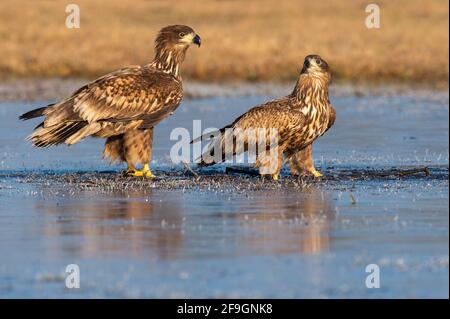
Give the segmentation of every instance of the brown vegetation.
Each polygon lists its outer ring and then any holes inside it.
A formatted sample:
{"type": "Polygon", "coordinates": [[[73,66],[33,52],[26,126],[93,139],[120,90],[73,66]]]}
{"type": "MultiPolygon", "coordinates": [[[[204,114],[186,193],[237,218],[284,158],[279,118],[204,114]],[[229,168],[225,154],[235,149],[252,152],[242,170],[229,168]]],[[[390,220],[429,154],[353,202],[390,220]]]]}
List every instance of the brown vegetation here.
{"type": "Polygon", "coordinates": [[[1,78],[40,76],[80,76],[93,77],[126,65],[143,64],[151,60],[153,53],[153,41],[158,28],[170,24],[186,24],[192,26],[202,37],[203,43],[201,49],[191,48],[184,66],[184,76],[201,80],[289,80],[295,77],[305,54],[316,53],[322,55],[331,65],[335,78],[356,81],[396,81],[419,82],[438,84],[448,83],[449,61],[448,0],[431,1],[417,0],[377,1],[381,9],[381,29],[367,29],[365,25],[367,1],[349,1],[341,0],[319,1],[294,0],[200,1],[191,0],[183,1],[123,1],[119,0],[103,1],[75,0],[81,10],[81,29],[67,29],[65,25],[67,1],[24,1],[2,0],[0,4],[0,74],[1,78]]]}

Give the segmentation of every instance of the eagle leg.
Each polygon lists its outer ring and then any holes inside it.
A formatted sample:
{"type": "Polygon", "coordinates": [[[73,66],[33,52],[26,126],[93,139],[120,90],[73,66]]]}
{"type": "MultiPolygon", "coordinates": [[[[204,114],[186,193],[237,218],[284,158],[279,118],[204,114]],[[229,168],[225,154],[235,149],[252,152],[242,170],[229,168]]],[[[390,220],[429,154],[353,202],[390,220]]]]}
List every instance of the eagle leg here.
{"type": "Polygon", "coordinates": [[[149,163],[151,159],[152,146],[153,134],[153,128],[149,129],[143,130],[130,130],[125,133],[123,139],[123,147],[122,152],[123,154],[122,158],[124,158],[128,166],[126,175],[129,176],[152,178],[155,177],[151,171],[149,167],[149,163]],[[142,162],[142,169],[138,170],[133,164],[142,162]]]}
{"type": "Polygon", "coordinates": [[[312,157],[312,145],[310,145],[293,155],[290,161],[290,165],[291,175],[299,175],[306,176],[310,174],[317,178],[323,176],[320,172],[315,169],[312,157]]]}
{"type": "Polygon", "coordinates": [[[275,157],[271,156],[267,156],[267,152],[263,152],[262,154],[258,154],[257,160],[256,162],[256,166],[259,167],[259,171],[260,175],[265,176],[271,176],[274,181],[278,181],[279,175],[283,162],[283,149],[279,147],[278,153],[275,157]]]}

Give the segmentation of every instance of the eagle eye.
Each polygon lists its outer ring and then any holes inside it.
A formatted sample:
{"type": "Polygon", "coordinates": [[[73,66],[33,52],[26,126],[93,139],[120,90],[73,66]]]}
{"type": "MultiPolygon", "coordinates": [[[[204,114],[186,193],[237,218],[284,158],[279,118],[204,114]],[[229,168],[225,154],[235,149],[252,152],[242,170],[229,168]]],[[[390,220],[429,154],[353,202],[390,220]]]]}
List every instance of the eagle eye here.
{"type": "Polygon", "coordinates": [[[317,59],[316,58],[316,63],[317,65],[321,65],[321,60],[317,59]]]}
{"type": "Polygon", "coordinates": [[[182,38],[186,35],[185,34],[184,32],[180,32],[179,35],[180,38],[182,38]]]}

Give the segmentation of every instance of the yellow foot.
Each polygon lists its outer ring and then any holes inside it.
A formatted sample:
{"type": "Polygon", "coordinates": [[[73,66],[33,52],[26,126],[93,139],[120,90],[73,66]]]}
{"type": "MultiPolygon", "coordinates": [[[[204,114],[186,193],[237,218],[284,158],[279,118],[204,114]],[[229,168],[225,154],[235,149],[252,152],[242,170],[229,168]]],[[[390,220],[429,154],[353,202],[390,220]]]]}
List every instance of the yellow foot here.
{"type": "Polygon", "coordinates": [[[319,172],[317,170],[313,170],[311,173],[315,176],[313,177],[322,177],[323,175],[319,172]]]}
{"type": "Polygon", "coordinates": [[[146,171],[142,170],[127,170],[126,175],[128,176],[141,177],[145,177],[151,179],[155,178],[156,177],[150,170],[146,171]]]}
{"type": "Polygon", "coordinates": [[[278,174],[273,174],[275,175],[272,175],[273,180],[276,181],[278,180],[278,174]]]}
{"type": "Polygon", "coordinates": [[[143,177],[145,177],[151,179],[155,178],[157,176],[153,175],[153,174],[149,168],[148,164],[145,164],[142,170],[137,170],[137,169],[133,167],[129,167],[126,172],[126,176],[143,177]]]}

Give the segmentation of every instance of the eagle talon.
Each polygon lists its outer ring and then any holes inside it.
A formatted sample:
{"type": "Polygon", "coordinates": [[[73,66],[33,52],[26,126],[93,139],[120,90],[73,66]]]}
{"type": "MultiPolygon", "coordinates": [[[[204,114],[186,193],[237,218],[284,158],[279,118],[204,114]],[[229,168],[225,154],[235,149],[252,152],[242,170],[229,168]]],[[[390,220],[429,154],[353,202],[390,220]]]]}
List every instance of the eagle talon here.
{"type": "Polygon", "coordinates": [[[149,179],[152,179],[156,177],[151,171],[148,164],[144,164],[142,171],[141,171],[143,175],[141,175],[149,179]]]}
{"type": "Polygon", "coordinates": [[[142,170],[128,170],[125,172],[125,176],[130,177],[145,177],[149,179],[152,179],[157,177],[149,170],[148,171],[142,170]]]}
{"type": "Polygon", "coordinates": [[[141,176],[143,175],[139,175],[140,171],[132,169],[129,169],[125,171],[124,174],[127,177],[134,177],[141,176]]]}
{"type": "Polygon", "coordinates": [[[319,178],[317,177],[322,177],[323,175],[319,172],[316,170],[315,170],[311,172],[314,176],[314,177],[319,178]]]}
{"type": "Polygon", "coordinates": [[[272,177],[274,181],[278,181],[278,174],[274,174],[272,177]]]}
{"type": "Polygon", "coordinates": [[[129,166],[125,173],[125,176],[132,177],[145,177],[149,179],[152,179],[156,177],[151,171],[148,165],[149,164],[145,164],[142,169],[143,170],[139,170],[130,165],[129,166]]]}
{"type": "Polygon", "coordinates": [[[144,176],[149,179],[153,179],[157,177],[149,170],[144,172],[143,171],[143,176],[144,176]]]}

